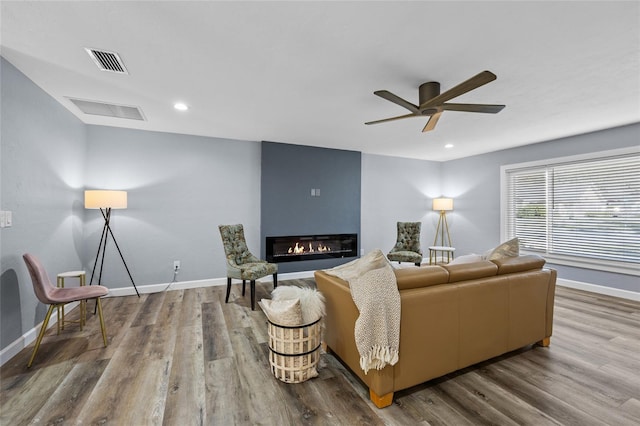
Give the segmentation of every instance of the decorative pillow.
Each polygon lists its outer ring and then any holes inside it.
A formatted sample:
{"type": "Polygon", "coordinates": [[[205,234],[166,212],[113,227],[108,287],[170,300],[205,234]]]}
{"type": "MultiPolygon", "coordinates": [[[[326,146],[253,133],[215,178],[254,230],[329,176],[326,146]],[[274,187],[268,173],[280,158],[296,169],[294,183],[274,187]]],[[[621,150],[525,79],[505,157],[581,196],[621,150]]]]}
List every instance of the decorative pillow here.
{"type": "Polygon", "coordinates": [[[450,264],[448,265],[461,264],[477,262],[483,260],[483,256],[478,254],[470,254],[466,255],[463,255],[456,258],[447,264],[450,264]]]}
{"type": "Polygon", "coordinates": [[[498,245],[497,247],[486,252],[482,257],[486,260],[492,260],[507,257],[514,257],[519,256],[519,241],[517,237],[498,245]]]}
{"type": "Polygon", "coordinates": [[[298,326],[303,324],[303,319],[300,299],[280,300],[277,301],[268,299],[262,299],[261,302],[266,315],[272,323],[285,326],[298,326]]]}
{"type": "Polygon", "coordinates": [[[369,271],[385,267],[391,267],[391,263],[380,249],[375,249],[360,258],[354,260],[324,271],[338,277],[346,281],[360,277],[369,271]]]}
{"type": "Polygon", "coordinates": [[[275,289],[271,293],[273,301],[281,301],[295,299],[299,299],[301,306],[303,324],[308,324],[313,322],[325,315],[325,300],[323,295],[318,290],[306,287],[288,286],[280,286],[275,289]]]}

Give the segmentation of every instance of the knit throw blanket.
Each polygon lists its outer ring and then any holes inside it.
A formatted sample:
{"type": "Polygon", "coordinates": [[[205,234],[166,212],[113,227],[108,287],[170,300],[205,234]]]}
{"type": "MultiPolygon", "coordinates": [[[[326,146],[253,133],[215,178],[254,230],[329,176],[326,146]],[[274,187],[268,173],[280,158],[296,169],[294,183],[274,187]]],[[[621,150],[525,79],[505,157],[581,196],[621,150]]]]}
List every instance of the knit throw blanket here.
{"type": "Polygon", "coordinates": [[[325,271],[348,282],[353,300],[358,309],[360,314],[355,324],[355,337],[356,345],[360,355],[360,365],[366,375],[369,369],[382,369],[388,364],[393,365],[398,362],[399,349],[401,303],[394,272],[391,266],[381,250],[376,249],[361,258],[325,271]]]}

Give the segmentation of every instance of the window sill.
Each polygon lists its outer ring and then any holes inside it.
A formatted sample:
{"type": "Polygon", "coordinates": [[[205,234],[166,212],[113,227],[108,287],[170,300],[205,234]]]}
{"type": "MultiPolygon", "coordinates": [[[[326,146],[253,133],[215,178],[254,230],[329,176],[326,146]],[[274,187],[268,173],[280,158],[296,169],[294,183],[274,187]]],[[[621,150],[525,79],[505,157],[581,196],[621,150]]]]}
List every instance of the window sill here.
{"type": "Polygon", "coordinates": [[[640,276],[640,265],[629,263],[610,261],[595,259],[570,256],[544,253],[533,251],[529,251],[521,250],[521,254],[536,254],[545,258],[548,263],[575,267],[616,273],[636,276],[640,276]]]}

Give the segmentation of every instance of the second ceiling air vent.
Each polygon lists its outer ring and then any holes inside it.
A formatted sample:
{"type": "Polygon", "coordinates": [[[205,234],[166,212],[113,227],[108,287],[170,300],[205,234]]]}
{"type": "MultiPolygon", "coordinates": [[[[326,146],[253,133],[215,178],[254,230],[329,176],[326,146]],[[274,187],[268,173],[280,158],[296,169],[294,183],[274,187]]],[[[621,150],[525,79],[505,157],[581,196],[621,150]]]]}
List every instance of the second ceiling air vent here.
{"type": "Polygon", "coordinates": [[[80,109],[85,114],[127,119],[146,121],[140,107],[115,104],[97,101],[86,100],[68,97],[68,99],[80,109]]]}
{"type": "Polygon", "coordinates": [[[116,52],[112,52],[101,50],[89,48],[84,48],[99,68],[100,70],[123,74],[129,74],[124,64],[119,56],[116,52]]]}

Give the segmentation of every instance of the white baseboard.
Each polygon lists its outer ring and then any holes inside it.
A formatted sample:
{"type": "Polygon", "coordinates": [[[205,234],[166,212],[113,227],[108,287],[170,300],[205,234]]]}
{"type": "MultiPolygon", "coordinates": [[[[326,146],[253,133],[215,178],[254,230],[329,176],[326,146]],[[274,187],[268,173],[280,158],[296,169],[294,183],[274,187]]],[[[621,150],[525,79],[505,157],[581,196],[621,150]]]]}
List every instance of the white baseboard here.
{"type": "MultiPolygon", "coordinates": [[[[179,290],[204,287],[226,285],[226,278],[217,278],[213,279],[186,281],[181,282],[165,283],[137,286],[137,289],[140,294],[145,294],[156,293],[164,291],[179,290]]],[[[136,295],[136,292],[133,286],[130,287],[110,288],[108,297],[119,297],[123,296],[136,295]]]]}
{"type": "MultiPolygon", "coordinates": [[[[210,279],[146,285],[137,287],[139,293],[144,294],[155,293],[164,291],[181,290],[195,288],[214,286],[222,286],[226,285],[227,277],[210,279]]],[[[28,345],[35,341],[40,330],[42,323],[40,323],[10,344],[0,352],[0,366],[4,364],[28,345]]],[[[301,272],[297,272],[278,274],[278,280],[312,278],[314,271],[305,271],[301,272]]],[[[132,287],[115,288],[111,288],[107,297],[116,297],[136,295],[136,290],[132,287]]],[[[47,330],[57,323],[57,316],[52,315],[49,322],[47,330]]],[[[70,310],[77,306],[77,302],[66,305],[66,309],[70,310]]],[[[273,282],[272,276],[268,276],[258,281],[273,282]]]]}
{"type": "MultiPolygon", "coordinates": [[[[38,324],[6,347],[0,352],[0,366],[4,365],[9,360],[27,346],[36,340],[38,334],[44,321],[38,324]]],[[[54,311],[50,318],[47,328],[47,330],[56,325],[57,323],[57,316],[54,311]]],[[[65,305],[65,312],[69,311],[78,306],[79,302],[73,302],[65,305]]]]}
{"type": "MultiPolygon", "coordinates": [[[[154,284],[137,287],[139,293],[144,294],[175,290],[181,290],[195,288],[214,286],[225,286],[228,279],[224,278],[219,278],[169,283],[154,284]]],[[[293,279],[313,278],[314,271],[303,271],[301,272],[283,273],[278,275],[278,281],[293,279]]],[[[108,297],[116,297],[132,295],[136,294],[134,287],[130,287],[116,288],[110,289],[108,297]]],[[[260,282],[272,282],[274,278],[270,275],[258,280],[260,282]]]]}
{"type": "Polygon", "coordinates": [[[640,293],[631,291],[613,288],[599,285],[557,278],[557,285],[560,286],[601,294],[637,301],[640,301],[640,293]]]}

